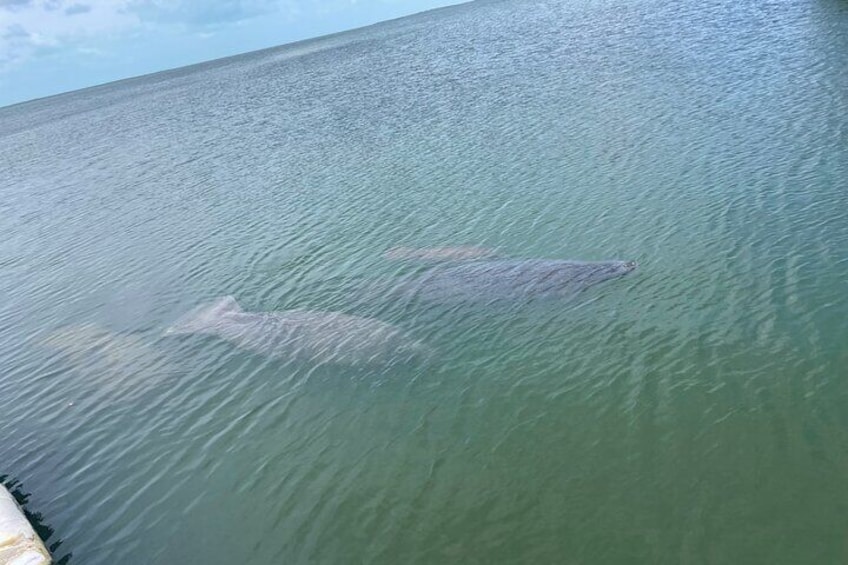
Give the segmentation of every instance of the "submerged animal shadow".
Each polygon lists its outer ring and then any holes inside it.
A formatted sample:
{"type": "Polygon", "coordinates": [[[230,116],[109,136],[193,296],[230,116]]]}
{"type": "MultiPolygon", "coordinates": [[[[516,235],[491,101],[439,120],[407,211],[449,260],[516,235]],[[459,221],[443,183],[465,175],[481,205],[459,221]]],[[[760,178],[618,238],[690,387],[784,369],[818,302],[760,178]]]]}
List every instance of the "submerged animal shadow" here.
{"type": "Polygon", "coordinates": [[[398,362],[425,361],[431,358],[433,353],[430,347],[399,327],[379,320],[330,311],[300,310],[288,310],[269,312],[249,312],[242,309],[234,297],[226,296],[195,308],[180,318],[165,331],[165,335],[194,334],[212,335],[230,342],[241,348],[274,358],[353,366],[381,366],[398,362]]]}

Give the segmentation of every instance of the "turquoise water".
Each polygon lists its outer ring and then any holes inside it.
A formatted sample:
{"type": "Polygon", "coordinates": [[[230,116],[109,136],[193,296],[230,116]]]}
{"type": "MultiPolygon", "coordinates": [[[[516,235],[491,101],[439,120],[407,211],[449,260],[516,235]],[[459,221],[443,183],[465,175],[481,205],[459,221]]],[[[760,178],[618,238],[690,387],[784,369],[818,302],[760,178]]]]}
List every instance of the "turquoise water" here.
{"type": "Polygon", "coordinates": [[[842,0],[730,1],[504,0],[458,6],[331,37],[0,109],[0,472],[21,480],[72,564],[268,563],[842,563],[848,561],[848,286],[848,5],[842,0]],[[435,353],[428,362],[366,368],[265,357],[210,336],[164,336],[162,331],[187,310],[227,294],[253,312],[305,308],[377,318],[427,343],[435,353]],[[481,246],[508,257],[639,261],[638,271],[565,299],[425,305],[361,291],[428,266],[384,257],[387,249],[481,246]]]}

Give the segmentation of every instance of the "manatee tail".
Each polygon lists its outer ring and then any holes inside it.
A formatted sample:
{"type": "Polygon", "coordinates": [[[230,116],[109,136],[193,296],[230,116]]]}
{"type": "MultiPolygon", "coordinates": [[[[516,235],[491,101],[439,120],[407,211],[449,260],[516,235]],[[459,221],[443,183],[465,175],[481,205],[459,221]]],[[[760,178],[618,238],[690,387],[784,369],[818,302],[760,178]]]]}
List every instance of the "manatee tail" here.
{"type": "Polygon", "coordinates": [[[176,322],[165,331],[165,335],[170,335],[200,333],[204,333],[213,330],[220,318],[228,314],[242,312],[242,310],[235,298],[231,296],[225,296],[208,303],[198,306],[179,318],[176,322]]]}

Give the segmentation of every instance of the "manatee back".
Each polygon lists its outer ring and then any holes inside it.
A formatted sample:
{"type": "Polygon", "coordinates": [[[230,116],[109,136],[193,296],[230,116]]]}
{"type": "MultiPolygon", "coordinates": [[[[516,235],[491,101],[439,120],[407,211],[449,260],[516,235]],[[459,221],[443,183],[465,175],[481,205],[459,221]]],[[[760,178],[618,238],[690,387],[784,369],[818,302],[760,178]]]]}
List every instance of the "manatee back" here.
{"type": "Polygon", "coordinates": [[[169,335],[178,334],[207,333],[216,333],[225,317],[230,314],[241,313],[242,310],[235,298],[231,296],[225,296],[208,303],[198,306],[181,317],[164,332],[169,335]]]}
{"type": "Polygon", "coordinates": [[[336,312],[301,310],[290,310],[281,312],[257,313],[250,323],[243,321],[238,331],[226,337],[244,348],[277,358],[295,359],[303,361],[352,365],[382,365],[402,357],[408,359],[428,356],[430,352],[427,346],[396,326],[376,319],[359,317],[336,312]]]}
{"type": "Polygon", "coordinates": [[[426,300],[443,301],[482,301],[563,295],[579,291],[599,282],[625,274],[620,268],[620,261],[590,262],[539,259],[535,260],[502,260],[480,261],[464,264],[436,267],[418,275],[403,284],[403,294],[426,300]]]}

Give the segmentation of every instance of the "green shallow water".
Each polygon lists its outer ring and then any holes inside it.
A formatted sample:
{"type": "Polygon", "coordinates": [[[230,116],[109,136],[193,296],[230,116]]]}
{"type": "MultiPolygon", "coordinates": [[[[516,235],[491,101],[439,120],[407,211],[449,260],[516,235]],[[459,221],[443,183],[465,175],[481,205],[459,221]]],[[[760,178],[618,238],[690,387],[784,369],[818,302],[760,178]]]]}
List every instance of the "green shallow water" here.
{"type": "Polygon", "coordinates": [[[840,0],[757,2],[507,0],[449,8],[349,33],[0,109],[0,472],[20,479],[53,533],[57,556],[78,564],[267,563],[842,563],[848,560],[848,286],[848,4],[840,0]],[[427,342],[436,353],[430,362],[369,369],[269,359],[207,336],[162,337],[163,329],[194,305],[231,294],[248,310],[319,309],[379,318],[427,342]],[[389,248],[480,245],[510,257],[637,260],[638,271],[568,299],[501,304],[424,305],[360,291],[423,267],[383,257],[389,248]]]}

